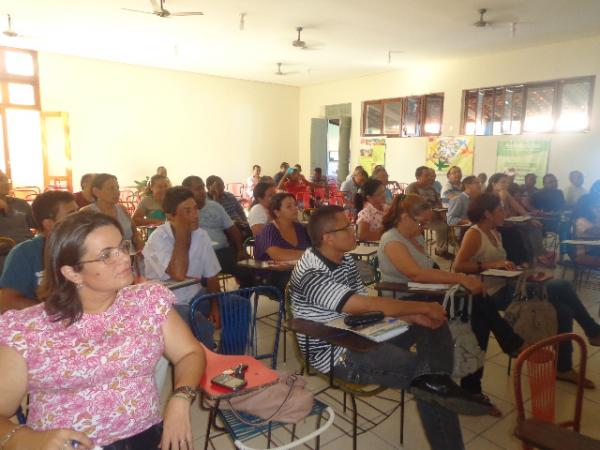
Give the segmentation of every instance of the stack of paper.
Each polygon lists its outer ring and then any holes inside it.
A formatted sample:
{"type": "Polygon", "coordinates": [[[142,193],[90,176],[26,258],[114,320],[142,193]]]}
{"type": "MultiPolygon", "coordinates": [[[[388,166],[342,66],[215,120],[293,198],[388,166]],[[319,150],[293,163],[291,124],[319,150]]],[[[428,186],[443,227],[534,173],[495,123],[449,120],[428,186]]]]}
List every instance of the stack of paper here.
{"type": "Polygon", "coordinates": [[[396,318],[390,317],[384,317],[384,319],[375,323],[360,327],[350,327],[344,323],[344,317],[340,317],[326,323],[327,326],[350,331],[376,342],[383,342],[399,335],[405,332],[409,327],[408,323],[396,318]]]}
{"type": "Polygon", "coordinates": [[[481,275],[488,276],[500,277],[511,278],[519,276],[524,272],[520,271],[514,271],[498,269],[489,269],[482,272],[481,271],[481,275]]]}

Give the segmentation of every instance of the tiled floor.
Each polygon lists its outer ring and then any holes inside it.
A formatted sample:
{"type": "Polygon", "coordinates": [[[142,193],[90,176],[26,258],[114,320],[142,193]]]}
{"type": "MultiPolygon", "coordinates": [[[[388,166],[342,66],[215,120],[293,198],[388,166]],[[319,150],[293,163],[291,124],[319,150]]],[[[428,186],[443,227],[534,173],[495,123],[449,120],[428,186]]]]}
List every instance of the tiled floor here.
{"type": "MultiPolygon", "coordinates": [[[[488,351],[483,385],[485,390],[503,413],[503,418],[494,418],[490,416],[478,417],[460,417],[464,441],[468,450],[521,449],[520,443],[512,434],[516,421],[512,382],[512,378],[507,375],[508,357],[502,353],[495,340],[491,339],[488,351]]],[[[358,440],[358,448],[371,450],[400,448],[414,450],[429,449],[416,410],[415,402],[407,394],[404,445],[400,447],[399,438],[400,419],[399,411],[395,411],[389,418],[371,431],[360,436],[358,440]]],[[[599,385],[598,389],[586,391],[583,410],[582,433],[600,439],[600,428],[597,423],[600,416],[600,348],[588,346],[588,377],[599,385]]],[[[345,435],[341,429],[349,430],[349,425],[340,417],[343,413],[340,406],[330,399],[321,395],[320,400],[334,407],[337,416],[334,427],[330,428],[324,435],[320,446],[325,449],[337,449],[350,450],[352,443],[351,438],[345,435]]],[[[196,450],[203,448],[207,416],[207,412],[201,411],[196,403],[193,407],[192,420],[196,450]]],[[[559,382],[557,400],[561,406],[559,414],[568,414],[574,403],[574,386],[559,382]]],[[[598,316],[599,291],[595,290],[582,289],[579,295],[594,318],[598,316]]],[[[281,345],[280,348],[278,370],[296,370],[299,366],[294,356],[290,338],[288,338],[288,360],[284,363],[281,345]]],[[[273,339],[273,330],[261,324],[260,328],[262,345],[269,345],[273,339]]],[[[220,449],[234,448],[230,439],[225,435],[213,441],[215,448],[220,449]]],[[[315,391],[323,387],[323,381],[315,377],[308,377],[308,387],[315,391]]],[[[261,438],[251,441],[252,445],[258,448],[264,448],[265,440],[261,438]]],[[[265,299],[260,308],[266,311],[274,307],[274,303],[265,299]]],[[[390,407],[390,403],[383,401],[375,402],[383,409],[390,407]]],[[[303,429],[314,427],[312,422],[299,427],[301,433],[303,429]]],[[[282,433],[277,431],[274,435],[277,442],[281,441],[282,433]]],[[[165,386],[162,398],[167,398],[169,393],[165,386]]],[[[583,335],[580,328],[576,325],[576,332],[583,335]]],[[[372,419],[377,419],[377,414],[370,413],[372,419]]],[[[399,396],[398,392],[393,392],[389,395],[399,396]]],[[[351,421],[351,415],[346,416],[351,421]]]]}

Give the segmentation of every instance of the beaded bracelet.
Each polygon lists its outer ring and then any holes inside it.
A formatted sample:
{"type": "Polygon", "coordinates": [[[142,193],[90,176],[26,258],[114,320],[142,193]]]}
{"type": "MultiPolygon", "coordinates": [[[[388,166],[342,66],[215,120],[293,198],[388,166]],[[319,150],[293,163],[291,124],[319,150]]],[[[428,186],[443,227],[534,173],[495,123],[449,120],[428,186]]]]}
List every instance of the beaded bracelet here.
{"type": "Polygon", "coordinates": [[[14,434],[22,428],[26,426],[22,424],[19,424],[9,431],[3,438],[0,442],[0,450],[4,450],[5,446],[14,435],[14,434]]]}

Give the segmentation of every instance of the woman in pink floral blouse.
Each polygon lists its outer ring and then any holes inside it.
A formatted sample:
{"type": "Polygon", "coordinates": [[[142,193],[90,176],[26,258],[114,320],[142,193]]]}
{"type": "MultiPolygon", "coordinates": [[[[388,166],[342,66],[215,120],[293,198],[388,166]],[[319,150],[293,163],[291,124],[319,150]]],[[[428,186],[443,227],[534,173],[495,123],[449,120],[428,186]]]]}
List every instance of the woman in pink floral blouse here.
{"type": "Polygon", "coordinates": [[[0,317],[0,448],[33,450],[88,449],[100,446],[106,450],[137,449],[187,450],[193,448],[189,412],[205,363],[203,349],[171,306],[174,298],[169,290],[158,284],[132,284],[129,241],[124,241],[117,221],[101,213],[77,212],[58,224],[48,240],[45,255],[45,271],[41,295],[45,302],[27,309],[7,312],[0,317]],[[165,409],[163,423],[159,408],[159,395],[154,378],[155,365],[163,353],[174,364],[176,388],[165,409]],[[30,397],[27,426],[19,428],[9,420],[27,393],[30,397]]]}
{"type": "Polygon", "coordinates": [[[355,205],[358,211],[357,224],[357,239],[361,241],[378,241],[381,237],[383,230],[382,219],[388,207],[386,200],[385,186],[381,181],[371,178],[362,186],[360,192],[355,199],[355,205]]]}

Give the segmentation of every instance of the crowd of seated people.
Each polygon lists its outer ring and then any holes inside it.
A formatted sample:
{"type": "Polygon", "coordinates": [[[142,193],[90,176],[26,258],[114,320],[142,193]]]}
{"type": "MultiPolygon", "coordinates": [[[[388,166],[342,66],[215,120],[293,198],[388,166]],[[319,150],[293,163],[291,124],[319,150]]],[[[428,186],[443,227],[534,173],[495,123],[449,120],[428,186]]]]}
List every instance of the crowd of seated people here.
{"type": "MultiPolygon", "coordinates": [[[[30,230],[34,225],[31,208],[25,200],[16,198],[10,195],[11,187],[8,177],[4,173],[0,171],[0,224],[1,236],[10,239],[15,243],[19,243],[31,238],[32,234],[30,230]]],[[[2,268],[5,259],[11,247],[10,243],[0,242],[0,269],[2,268]]]]}
{"type": "MultiPolygon", "coordinates": [[[[435,171],[423,165],[416,170],[416,181],[408,186],[406,195],[392,195],[385,166],[373,167],[371,176],[359,165],[338,188],[352,194],[352,212],[317,201],[307,226],[299,221],[297,194],[303,191],[313,196],[331,182],[316,168],[309,182],[302,174],[302,167],[283,164],[275,177],[262,177],[256,164],[246,186],[252,186],[253,203],[248,214],[216,174],[205,179],[191,175],[173,188],[162,165],[151,179],[132,217],[120,202],[118,179],[109,173],[85,174],[78,194],[52,190],[38,195],[31,206],[11,196],[7,177],[0,173],[0,223],[3,233],[15,226],[23,234],[13,239],[19,243],[9,252],[0,281],[0,313],[12,311],[0,317],[0,368],[15,365],[1,374],[11,379],[7,389],[0,382],[0,437],[11,430],[5,419],[15,408],[16,398],[27,392],[27,378],[34,379],[41,368],[56,365],[56,377],[65,375],[59,353],[30,363],[27,350],[17,339],[24,323],[39,323],[58,336],[68,328],[68,342],[84,343],[94,337],[82,331],[93,324],[95,312],[107,313],[108,320],[136,320],[136,326],[123,332],[115,349],[107,342],[100,352],[124,352],[135,346],[145,352],[135,387],[147,394],[146,420],[133,420],[137,428],[111,422],[111,409],[101,410],[95,429],[81,433],[78,421],[68,425],[74,429],[46,432],[40,421],[52,422],[42,396],[33,394],[30,400],[31,425],[13,441],[22,447],[51,439],[71,439],[103,445],[132,439],[149,447],[189,439],[189,403],[169,402],[162,418],[154,412],[155,390],[164,383],[168,359],[175,364],[175,387],[190,386],[189,364],[196,364],[195,381],[203,369],[203,351],[189,332],[189,302],[200,294],[220,292],[219,273],[232,274],[240,287],[255,285],[259,280],[283,290],[291,279],[292,311],[310,311],[316,320],[336,314],[383,308],[424,328],[423,333],[443,332],[445,325],[436,321],[440,311],[428,300],[431,310],[416,304],[425,299],[406,296],[400,299],[364,297],[364,285],[354,278],[356,267],[347,253],[359,241],[379,241],[377,253],[382,281],[462,284],[475,294],[471,326],[481,348],[485,351],[492,332],[504,352],[514,357],[526,345],[499,314],[514,296],[509,285],[473,276],[491,268],[513,270],[517,263],[550,265],[538,216],[553,216],[572,208],[572,238],[600,239],[600,182],[595,182],[587,194],[581,172],[573,171],[564,196],[553,173],[544,175],[542,189],[536,188],[536,174],[527,174],[523,187],[516,184],[514,170],[490,176],[486,194],[482,192],[484,175],[463,177],[459,167],[449,167],[446,187],[436,186],[435,171]],[[435,230],[435,255],[447,258],[448,226],[471,226],[460,243],[452,271],[441,270],[423,243],[424,228],[435,230]],[[244,224],[247,236],[254,236],[254,259],[286,263],[299,261],[294,271],[258,276],[236,263],[248,257],[242,244],[244,224]],[[131,257],[140,251],[141,275],[150,280],[183,280],[196,277],[203,282],[171,292],[154,284],[132,284],[131,257]],[[144,243],[135,227],[150,225],[157,227],[144,243]],[[534,216],[525,222],[509,226],[504,219],[514,216],[534,216]],[[165,339],[164,354],[155,344],[165,339]],[[448,211],[435,210],[448,200],[448,211]],[[180,339],[182,348],[167,344],[180,339]],[[359,298],[370,306],[354,304],[359,298]],[[34,226],[38,234],[31,239],[34,226]]],[[[573,331],[573,320],[583,329],[590,345],[600,346],[600,326],[588,313],[571,283],[557,278],[546,282],[548,297],[557,312],[559,332],[573,331]]],[[[382,380],[368,368],[380,362],[377,355],[351,355],[333,370],[350,381],[355,374],[392,387],[410,387],[414,393],[433,383],[420,380],[421,372],[410,373],[404,363],[390,361],[390,370],[398,375],[398,381],[382,380]]],[[[481,387],[484,367],[460,380],[460,388],[444,377],[449,368],[441,366],[434,383],[440,383],[466,402],[462,412],[502,415],[481,387]]],[[[216,348],[215,330],[221,326],[216,299],[197,312],[194,320],[201,325],[200,341],[209,348],[216,348]]],[[[563,343],[559,349],[557,379],[577,384],[578,370],[572,365],[572,346],[563,343]]],[[[71,400],[73,383],[81,385],[82,379],[60,380],[47,375],[37,380],[42,392],[55,384],[62,399],[71,400]]],[[[576,245],[570,255],[579,264],[600,267],[600,255],[594,247],[576,245]]],[[[443,409],[434,414],[455,432],[458,426],[451,407],[428,394],[416,400],[434,403],[443,409]]],[[[397,342],[390,354],[405,355],[408,343],[397,342]]],[[[433,419],[423,404],[419,410],[424,425],[433,419]]],[[[432,448],[444,448],[431,433],[426,432],[432,448]]],[[[135,419],[141,414],[135,407],[126,412],[135,419]]],[[[85,414],[87,410],[65,408],[65,412],[85,414]]],[[[423,347],[417,337],[417,352],[427,354],[423,347]]],[[[107,368],[100,377],[117,376],[107,368]]],[[[594,380],[585,379],[585,387],[594,388],[594,380]]],[[[41,338],[31,329],[31,343],[41,338]]],[[[441,354],[452,352],[439,342],[441,354]]]]}

